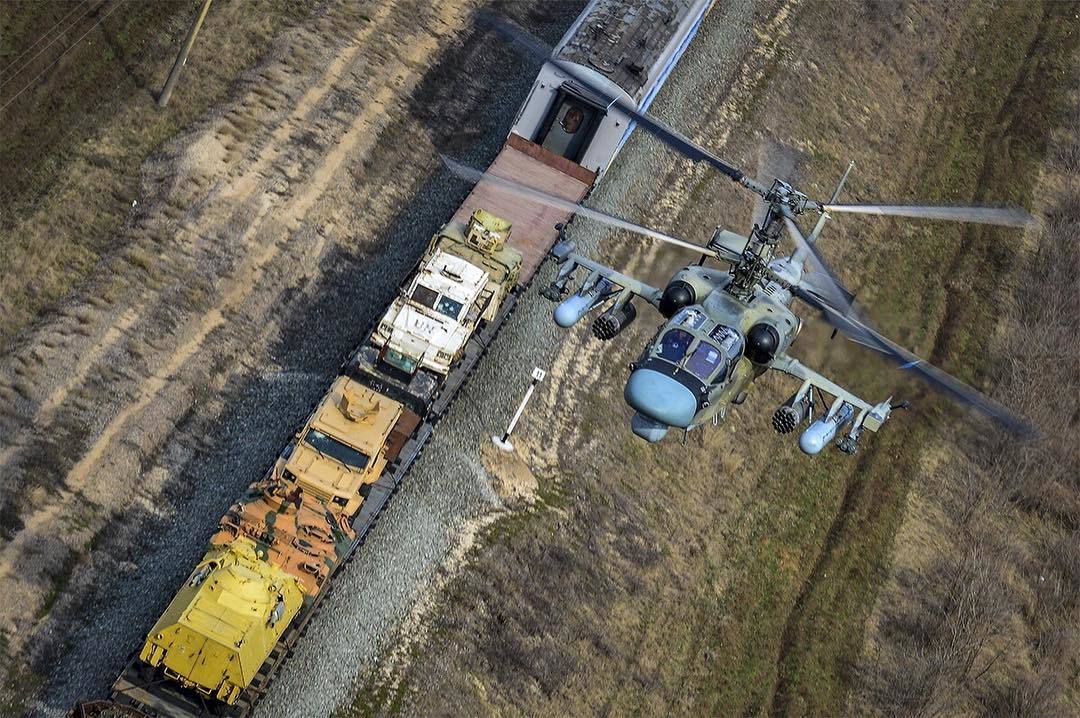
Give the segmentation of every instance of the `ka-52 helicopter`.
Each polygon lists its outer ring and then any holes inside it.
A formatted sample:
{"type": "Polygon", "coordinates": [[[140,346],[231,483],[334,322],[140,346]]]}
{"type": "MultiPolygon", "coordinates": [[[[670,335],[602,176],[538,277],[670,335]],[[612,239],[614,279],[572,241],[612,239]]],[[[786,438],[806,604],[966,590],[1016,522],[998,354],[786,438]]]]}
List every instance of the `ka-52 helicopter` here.
{"type": "Polygon", "coordinates": [[[632,365],[623,398],[636,411],[630,423],[634,434],[652,443],[661,440],[673,426],[686,431],[723,419],[729,406],[743,403],[752,382],[771,368],[799,379],[802,385],[773,413],[772,426],[784,435],[809,422],[799,439],[801,450],[816,455],[835,438],[838,449],[853,455],[864,430],[877,431],[904,402],[893,403],[892,397],[872,404],[787,354],[803,323],[790,305],[799,298],[850,339],[878,351],[946,393],[988,415],[1013,432],[1030,439],[1036,430],[993,400],[879,334],[855,307],[853,294],[838,281],[814,245],[826,221],[834,213],[856,213],[971,222],[1020,227],[1034,222],[1026,211],[1008,208],[837,204],[853,163],[849,165],[827,203],[813,200],[781,179],[761,183],[608,91],[577,67],[551,57],[547,48],[521,30],[495,17],[490,24],[530,54],[555,65],[588,93],[691,160],[703,162],[760,197],[766,211],[747,237],[718,227],[707,245],[698,245],[490,173],[483,173],[443,157],[450,170],[467,179],[488,182],[501,190],[699,253],[702,260],[675,273],[663,290],[578,254],[572,241],[560,241],[550,252],[560,267],[554,281],[541,294],[559,303],[554,313],[555,322],[566,329],[605,304],[593,324],[593,334],[602,341],[614,338],[636,318],[635,296],[653,306],[667,319],[632,365]],[[795,220],[806,213],[818,215],[814,229],[806,236],[795,220]],[[796,250],[789,256],[776,255],[783,236],[791,238],[796,250]],[[570,284],[579,268],[588,274],[571,295],[570,284]],[[726,264],[727,268],[705,266],[707,258],[726,264]],[[822,409],[815,421],[815,390],[822,409]]]}

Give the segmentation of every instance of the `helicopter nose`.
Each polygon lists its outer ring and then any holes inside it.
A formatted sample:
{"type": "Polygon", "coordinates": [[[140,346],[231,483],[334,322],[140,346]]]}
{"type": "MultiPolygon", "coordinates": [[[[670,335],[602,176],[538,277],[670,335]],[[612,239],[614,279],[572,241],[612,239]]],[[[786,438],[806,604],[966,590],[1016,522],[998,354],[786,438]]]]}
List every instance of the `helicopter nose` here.
{"type": "Polygon", "coordinates": [[[673,378],[655,370],[643,368],[633,371],[624,389],[624,398],[629,405],[646,417],[670,426],[685,428],[689,426],[697,410],[697,399],[688,388],[673,378]]]}

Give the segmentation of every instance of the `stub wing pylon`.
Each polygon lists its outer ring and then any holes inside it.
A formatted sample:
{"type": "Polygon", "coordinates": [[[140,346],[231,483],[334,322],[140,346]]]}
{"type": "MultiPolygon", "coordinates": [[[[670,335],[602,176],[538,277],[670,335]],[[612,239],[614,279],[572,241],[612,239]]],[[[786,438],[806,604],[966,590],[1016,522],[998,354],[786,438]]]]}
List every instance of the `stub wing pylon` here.
{"type": "Polygon", "coordinates": [[[552,249],[551,254],[559,265],[559,270],[553,282],[540,293],[546,298],[559,303],[554,312],[554,319],[559,326],[567,328],[575,324],[592,310],[610,302],[610,306],[594,320],[593,331],[596,337],[607,341],[618,334],[636,318],[637,311],[632,301],[635,296],[640,297],[653,306],[658,307],[663,293],[660,289],[576,253],[574,243],[563,240],[552,249]],[[585,269],[589,274],[572,295],[568,286],[575,272],[579,268],[585,269]]]}
{"type": "Polygon", "coordinates": [[[877,404],[871,404],[787,354],[780,354],[769,364],[771,368],[801,379],[803,383],[799,390],[778,409],[773,418],[774,428],[781,433],[788,433],[805,421],[811,422],[800,438],[800,448],[807,454],[818,454],[841,430],[848,430],[837,442],[837,446],[846,453],[852,454],[857,451],[859,438],[864,428],[876,432],[888,419],[894,406],[891,397],[877,404]],[[819,419],[814,420],[814,392],[814,388],[835,398],[819,419]]]}

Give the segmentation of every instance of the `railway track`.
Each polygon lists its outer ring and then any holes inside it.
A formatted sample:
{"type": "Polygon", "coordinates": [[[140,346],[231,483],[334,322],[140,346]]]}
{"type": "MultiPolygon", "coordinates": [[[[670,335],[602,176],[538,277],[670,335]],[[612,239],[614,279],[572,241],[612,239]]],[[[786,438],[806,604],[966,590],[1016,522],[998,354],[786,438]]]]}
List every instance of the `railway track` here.
{"type": "MultiPolygon", "coordinates": [[[[350,523],[355,536],[321,589],[297,614],[267,654],[260,667],[231,706],[192,689],[190,680],[163,667],[152,667],[134,654],[114,685],[110,702],[92,701],[77,705],[76,715],[96,715],[111,705],[135,715],[157,715],[184,718],[225,715],[247,716],[259,702],[332,591],[334,577],[352,561],[433,434],[437,422],[444,415],[512,313],[524,289],[529,286],[558,234],[556,227],[572,219],[571,214],[508,198],[481,180],[455,215],[467,216],[477,209],[490,209],[513,224],[511,243],[526,258],[517,287],[506,297],[492,321],[483,325],[471,335],[462,353],[425,408],[422,419],[392,462],[375,481],[362,488],[363,502],[350,523]]],[[[555,82],[549,66],[545,65],[526,101],[505,146],[491,166],[495,172],[560,194],[573,202],[583,199],[602,175],[633,127],[609,107],[595,106],[569,83],[555,82]],[[566,119],[576,113],[573,123],[566,119]]],[[[593,0],[556,49],[561,58],[588,62],[622,78],[619,89],[644,110],[686,47],[711,4],[703,0],[670,0],[654,17],[620,0],[593,0]],[[638,56],[626,57],[628,47],[637,48],[638,56]],[[621,75],[614,71],[624,64],[631,69],[621,75]],[[606,51],[618,55],[606,59],[597,55],[606,51]],[[603,42],[612,35],[620,42],[603,42]]],[[[360,370],[357,360],[369,340],[365,339],[342,368],[342,375],[371,384],[371,377],[360,370]]],[[[281,454],[286,459],[294,447],[291,443],[281,454]]]]}

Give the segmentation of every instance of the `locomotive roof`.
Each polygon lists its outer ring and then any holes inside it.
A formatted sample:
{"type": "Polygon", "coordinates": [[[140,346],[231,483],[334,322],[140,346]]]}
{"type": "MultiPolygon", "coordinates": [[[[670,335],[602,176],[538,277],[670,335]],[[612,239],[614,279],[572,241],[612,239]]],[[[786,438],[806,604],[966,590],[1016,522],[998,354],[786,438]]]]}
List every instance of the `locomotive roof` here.
{"type": "Polygon", "coordinates": [[[669,43],[674,38],[688,13],[701,6],[694,0],[598,0],[557,51],[558,57],[596,70],[617,84],[637,102],[641,101],[644,90],[661,70],[657,65],[669,43]]]}

